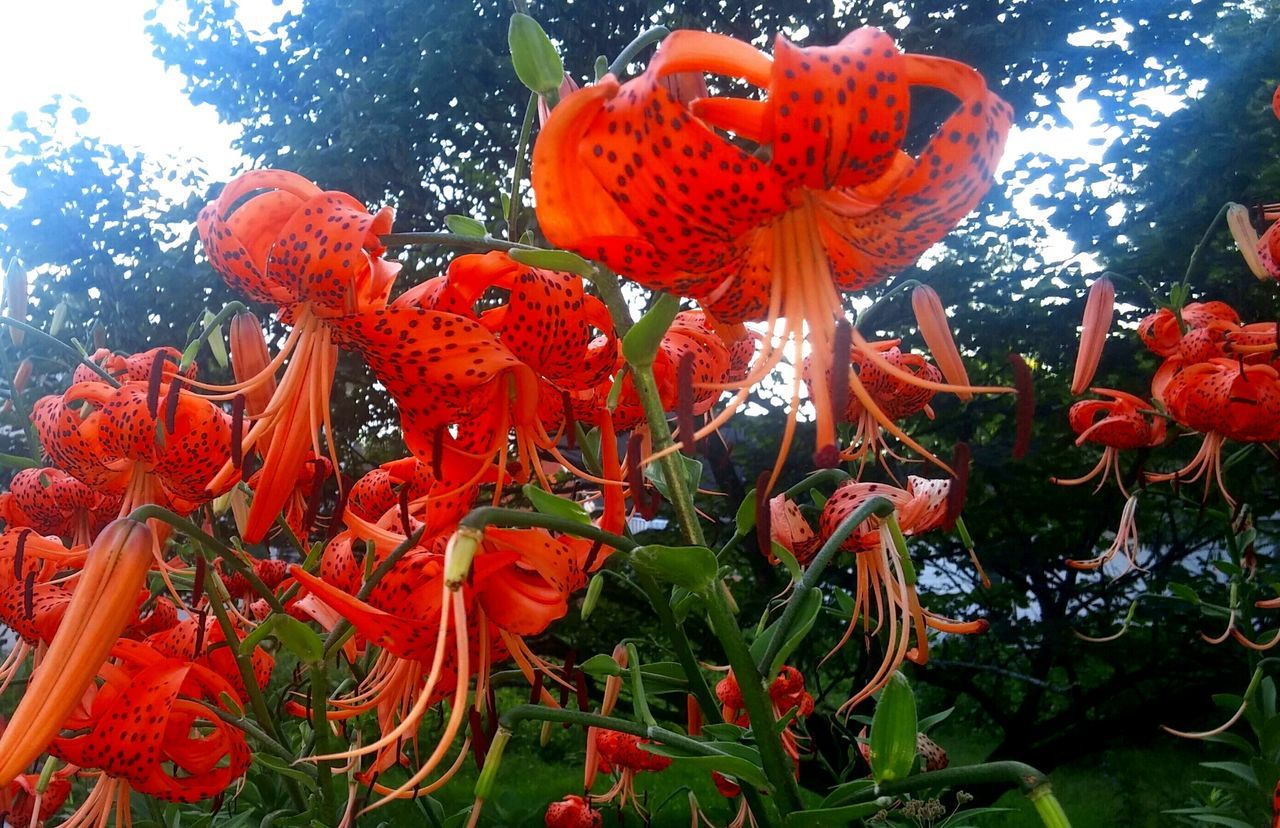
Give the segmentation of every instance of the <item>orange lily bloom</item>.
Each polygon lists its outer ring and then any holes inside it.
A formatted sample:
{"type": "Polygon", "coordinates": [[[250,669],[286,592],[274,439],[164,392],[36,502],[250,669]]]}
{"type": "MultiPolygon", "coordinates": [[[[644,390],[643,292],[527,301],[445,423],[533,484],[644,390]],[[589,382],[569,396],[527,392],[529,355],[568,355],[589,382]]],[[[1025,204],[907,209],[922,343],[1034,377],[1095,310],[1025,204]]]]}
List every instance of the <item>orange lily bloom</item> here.
{"type": "Polygon", "coordinates": [[[113,652],[119,663],[103,666],[104,683],[83,710],[69,717],[64,728],[88,732],[54,739],[50,753],[81,768],[100,770],[100,778],[90,794],[64,826],[104,825],[114,808],[118,825],[129,825],[129,794],[132,790],[164,801],[189,803],[219,795],[248,770],[251,756],[242,732],[208,712],[201,700],[230,712],[223,695],[236,698],[231,686],[219,674],[195,663],[165,658],[144,645],[126,641],[113,652]]]}
{"type": "Polygon", "coordinates": [[[1052,482],[1066,486],[1079,485],[1100,477],[1098,488],[1112,475],[1123,494],[1128,495],[1123,482],[1119,465],[1119,451],[1153,447],[1163,443],[1166,435],[1166,425],[1163,417],[1142,413],[1150,407],[1145,400],[1124,392],[1094,387],[1093,392],[1109,399],[1103,400],[1087,400],[1075,403],[1069,411],[1069,423],[1077,435],[1076,446],[1087,442],[1104,446],[1103,456],[1092,470],[1082,477],[1071,479],[1052,478],[1052,482]]]}
{"type": "Polygon", "coordinates": [[[602,729],[594,729],[594,741],[601,771],[608,774],[618,771],[618,780],[605,794],[591,797],[593,802],[606,803],[616,800],[619,808],[625,808],[630,801],[641,816],[645,814],[635,790],[635,777],[641,772],[660,772],[671,766],[670,758],[647,751],[641,747],[649,742],[635,735],[602,729]]]}
{"type": "Polygon", "coordinates": [[[578,795],[568,795],[562,799],[550,804],[545,812],[544,821],[546,828],[601,828],[603,821],[602,813],[591,806],[589,801],[578,795]]]}
{"type": "Polygon", "coordinates": [[[43,793],[37,792],[40,774],[24,774],[18,777],[0,792],[0,824],[6,823],[13,828],[25,828],[42,825],[44,816],[56,814],[71,793],[70,770],[65,768],[51,776],[43,793]]]}
{"type": "Polygon", "coordinates": [[[1163,474],[1148,474],[1148,480],[1194,482],[1204,476],[1206,496],[1214,480],[1228,505],[1235,505],[1225,485],[1221,460],[1221,451],[1224,440],[1264,443],[1280,439],[1280,373],[1268,364],[1248,364],[1225,358],[1216,359],[1188,366],[1170,380],[1162,396],[1171,417],[1180,424],[1205,435],[1200,449],[1192,460],[1179,471],[1163,474]]]}
{"type": "Polygon", "coordinates": [[[73,546],[88,546],[101,528],[118,514],[120,507],[118,496],[96,491],[60,469],[52,468],[37,468],[20,470],[10,482],[8,491],[0,494],[0,516],[8,528],[29,527],[41,535],[54,535],[68,538],[73,546]]]}
{"type": "MultiPolygon", "coordinates": [[[[849,626],[840,643],[827,655],[828,659],[847,642],[860,618],[864,618],[864,629],[869,628],[873,612],[879,616],[875,628],[868,635],[875,635],[887,621],[888,644],[883,661],[869,682],[841,706],[840,711],[845,714],[883,687],[905,659],[921,664],[927,663],[929,646],[926,628],[952,633],[965,634],[984,632],[988,626],[985,620],[963,622],[937,616],[921,606],[915,583],[915,573],[910,561],[900,557],[888,526],[877,518],[870,518],[854,532],[841,548],[855,553],[856,588],[854,605],[849,626]],[[914,630],[915,646],[910,646],[914,630]]],[[[870,497],[883,496],[894,504],[896,517],[904,536],[918,535],[941,526],[946,518],[950,480],[932,480],[910,476],[905,489],[876,483],[850,482],[839,488],[825,504],[820,519],[820,535],[825,538],[830,536],[844,518],[870,497]]]]}
{"type": "MultiPolygon", "coordinates": [[[[886,447],[881,435],[883,420],[888,420],[887,430],[911,446],[918,445],[895,423],[922,411],[932,420],[933,412],[929,404],[935,393],[932,388],[914,383],[905,376],[915,377],[934,384],[941,383],[942,373],[923,356],[912,353],[903,353],[899,347],[900,339],[867,343],[867,350],[876,352],[881,359],[875,360],[864,351],[855,347],[850,350],[850,392],[854,381],[859,382],[878,414],[873,414],[858,396],[850,393],[845,395],[846,405],[837,415],[839,422],[857,424],[854,440],[840,455],[842,460],[864,462],[868,455],[875,456],[888,468],[881,451],[903,460],[886,447]],[[885,363],[897,369],[898,373],[890,373],[878,366],[885,363]]],[[[805,359],[803,377],[811,397],[816,393],[811,368],[811,359],[805,359]]]]}
{"type": "MultiPolygon", "coordinates": [[[[803,675],[795,668],[784,665],[769,687],[768,692],[775,719],[780,719],[792,711],[796,712],[781,733],[782,747],[794,764],[797,777],[799,773],[800,737],[795,732],[796,723],[812,714],[814,710],[814,698],[806,691],[803,675]]],[[[728,675],[718,683],[715,689],[716,696],[723,705],[722,714],[724,721],[743,727],[750,727],[750,722],[736,677],[731,670],[728,675]]],[[[712,773],[719,792],[727,798],[739,795],[740,787],[717,772],[712,773]]]]}
{"type": "MultiPolygon", "coordinates": [[[[249,542],[262,541],[289,497],[292,486],[308,456],[327,456],[338,465],[328,407],[338,351],[332,326],[335,319],[384,307],[400,265],[385,261],[379,236],[390,231],[393,211],[387,207],[372,215],[349,194],[324,191],[298,174],[265,169],[244,174],[227,185],[216,201],[202,209],[197,223],[206,256],[226,282],[253,299],[278,306],[281,320],[293,328],[279,354],[256,374],[224,388],[204,386],[230,395],[272,385],[280,363],[290,360],[268,407],[256,415],[248,434],[236,435],[242,453],[259,446],[264,458],[263,477],[248,516],[243,538],[249,542]],[[324,429],[328,451],[322,450],[319,434],[324,429]]],[[[239,465],[227,460],[213,484],[216,488],[236,479],[239,465]]]]}
{"type": "MultiPolygon", "coordinates": [[[[668,37],[644,74],[622,85],[612,75],[565,98],[553,111],[536,144],[532,169],[540,226],[550,242],[598,260],[646,287],[693,298],[721,323],[787,321],[782,335],[799,343],[807,327],[814,367],[819,453],[826,458],[835,444],[835,420],[825,379],[831,372],[837,321],[843,317],[840,293],[862,290],[907,267],[973,209],[989,187],[1012,117],[1009,109],[972,68],[945,59],[901,53],[885,32],[863,27],[831,47],[800,48],[779,36],[771,58],[747,44],[719,34],[680,30],[668,37]],[[954,95],[959,103],[917,158],[903,152],[912,86],[933,86],[954,95]],[[669,76],[689,72],[726,74],[768,91],[764,99],[704,97],[687,102],[672,98],[664,83],[669,76]]],[[[731,412],[782,357],[771,340],[730,407],[731,412]]]]}

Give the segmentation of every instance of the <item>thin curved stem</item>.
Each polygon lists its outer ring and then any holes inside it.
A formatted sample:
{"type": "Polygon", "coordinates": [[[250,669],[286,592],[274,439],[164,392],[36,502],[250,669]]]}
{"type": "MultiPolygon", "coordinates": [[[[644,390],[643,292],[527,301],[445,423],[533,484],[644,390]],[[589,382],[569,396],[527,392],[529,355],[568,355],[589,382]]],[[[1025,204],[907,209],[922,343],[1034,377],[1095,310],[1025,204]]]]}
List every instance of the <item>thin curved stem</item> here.
{"type": "Polygon", "coordinates": [[[600,542],[622,551],[632,551],[640,545],[631,539],[605,531],[593,525],[554,516],[499,507],[480,507],[473,510],[459,521],[459,526],[482,531],[488,526],[511,528],[541,528],[600,542]]]}
{"type": "MultiPolygon", "coordinates": [[[[370,574],[355,597],[361,601],[366,601],[376,586],[407,553],[416,546],[424,534],[426,525],[419,527],[395,548],[370,574]]],[[[344,642],[347,631],[351,629],[351,622],[345,617],[339,620],[327,637],[324,646],[324,653],[326,659],[339,649],[344,642]]]]}
{"type": "Polygon", "coordinates": [[[660,42],[670,34],[670,30],[664,26],[654,26],[641,33],[626,46],[609,66],[609,73],[619,78],[629,64],[635,60],[639,53],[649,46],[660,42]]]}
{"type": "Polygon", "coordinates": [[[388,247],[431,246],[431,245],[486,252],[496,250],[500,251],[523,250],[540,251],[544,248],[494,238],[490,236],[469,236],[445,232],[408,232],[389,234],[380,237],[381,243],[388,247]]]}

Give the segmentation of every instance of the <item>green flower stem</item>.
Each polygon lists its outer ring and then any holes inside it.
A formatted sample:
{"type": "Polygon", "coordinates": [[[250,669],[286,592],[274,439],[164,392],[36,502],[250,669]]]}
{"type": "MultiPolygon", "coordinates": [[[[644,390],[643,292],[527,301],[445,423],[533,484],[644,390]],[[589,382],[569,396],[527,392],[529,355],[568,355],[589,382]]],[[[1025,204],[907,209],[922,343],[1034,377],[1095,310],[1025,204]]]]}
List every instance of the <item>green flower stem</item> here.
{"type": "Polygon", "coordinates": [[[488,526],[512,528],[541,528],[600,542],[619,550],[628,552],[640,546],[635,541],[600,529],[593,525],[545,514],[498,507],[478,507],[467,514],[459,523],[459,527],[482,531],[488,526]]]}
{"type": "Polygon", "coordinates": [[[620,79],[627,66],[636,59],[639,53],[650,45],[659,43],[669,35],[670,31],[664,26],[656,26],[642,32],[625,47],[614,61],[609,66],[609,73],[620,79]]]}
{"type": "Polygon", "coordinates": [[[238,717],[212,704],[203,701],[199,702],[210,714],[239,729],[259,743],[268,752],[291,764],[296,758],[290,751],[270,736],[252,720],[246,717],[238,717]]]}
{"type": "Polygon", "coordinates": [[[720,708],[697,661],[690,642],[683,629],[674,616],[668,597],[652,576],[636,572],[635,582],[644,593],[657,614],[659,623],[670,642],[676,658],[690,683],[690,691],[701,709],[705,720],[712,723],[719,723],[723,721],[720,708]]]}
{"type": "Polygon", "coordinates": [[[446,232],[408,232],[384,235],[379,238],[382,244],[388,247],[431,246],[441,246],[482,252],[495,251],[527,250],[534,251],[543,250],[544,248],[494,238],[490,236],[470,236],[446,232]]]}
{"type": "MultiPolygon", "coordinates": [[[[295,756],[284,746],[281,733],[278,729],[254,674],[250,654],[242,654],[240,648],[240,639],[224,608],[231,599],[215,569],[210,566],[204,568],[204,590],[217,623],[230,650],[248,697],[250,708],[268,741],[263,743],[278,746],[281,753],[292,762],[295,756]]],[[[296,780],[287,777],[284,781],[291,798],[301,811],[305,806],[305,800],[296,780]]],[[[212,564],[212,553],[206,549],[201,552],[212,564]]]]}
{"type": "MultiPolygon", "coordinates": [[[[388,574],[398,561],[418,544],[426,529],[425,524],[417,529],[403,541],[370,573],[356,596],[357,600],[366,601],[380,580],[388,574]]],[[[324,647],[325,658],[329,657],[339,649],[345,641],[348,631],[353,627],[348,619],[342,618],[327,636],[324,647]]]]}
{"type": "MultiPolygon", "coordinates": [[[[314,734],[315,750],[317,754],[323,755],[330,752],[329,742],[331,733],[327,717],[328,683],[326,661],[322,658],[309,664],[311,721],[314,734]]],[[[326,825],[336,814],[330,760],[315,761],[323,820],[326,825]]]]}
{"type": "Polygon", "coordinates": [[[840,485],[850,480],[851,476],[843,470],[838,468],[821,469],[813,473],[783,492],[788,499],[794,499],[797,495],[805,493],[813,489],[824,487],[829,484],[840,485]]]}
{"type": "MultiPolygon", "coordinates": [[[[1182,282],[1184,287],[1188,285],[1193,272],[1202,257],[1212,233],[1225,216],[1230,206],[1229,202],[1223,204],[1204,232],[1201,238],[1192,251],[1182,282]]],[[[1178,318],[1180,323],[1182,322],[1179,308],[1178,318]]]]}
{"type": "Polygon", "coordinates": [[[872,516],[885,517],[893,514],[893,505],[887,498],[876,496],[868,499],[843,519],[816,554],[799,581],[795,586],[778,623],[778,632],[773,637],[761,659],[758,669],[762,675],[767,673],[781,647],[788,638],[788,633],[804,601],[805,595],[817,586],[827,565],[860,524],[872,516]]]}
{"type": "Polygon", "coordinates": [[[631,676],[633,704],[636,716],[647,726],[654,726],[658,725],[649,708],[641,672],[641,667],[638,652],[634,644],[628,642],[626,649],[628,655],[629,671],[631,676]]]}
{"type": "MultiPolygon", "coordinates": [[[[688,543],[699,546],[705,546],[705,540],[692,497],[687,488],[683,464],[677,452],[669,452],[659,460],[679,523],[688,543]]],[[[646,414],[654,449],[661,452],[674,444],[654,376],[651,365],[633,366],[632,371],[633,383],[646,414]]]]}
{"type": "Polygon", "coordinates": [[[923,284],[916,279],[905,279],[895,284],[892,288],[876,299],[870,307],[858,315],[854,323],[854,328],[865,329],[866,320],[897,295],[908,289],[912,289],[923,284]]]}
{"type": "Polygon", "coordinates": [[[203,328],[199,335],[189,344],[183,353],[179,370],[185,370],[194,360],[200,348],[225,321],[235,315],[247,309],[245,305],[238,301],[233,301],[221,309],[203,328]]]}
{"type": "Polygon", "coordinates": [[[523,704],[514,706],[503,712],[499,719],[500,726],[514,731],[520,722],[527,720],[575,724],[585,727],[595,727],[629,734],[705,756],[719,756],[724,755],[704,742],[660,727],[607,716],[562,708],[555,708],[538,705],[523,704]]]}
{"type": "Polygon", "coordinates": [[[507,235],[509,240],[515,241],[519,235],[517,224],[522,196],[521,185],[525,158],[531,135],[533,119],[537,112],[539,96],[534,92],[530,97],[526,109],[516,150],[508,208],[507,223],[507,235]]]}
{"type": "Polygon", "coordinates": [[[104,381],[114,387],[120,387],[120,382],[101,367],[87,358],[75,348],[40,329],[10,317],[0,316],[0,325],[6,325],[23,331],[34,338],[65,353],[76,363],[88,367],[104,381]]]}
{"type": "Polygon", "coordinates": [[[1033,804],[1043,823],[1048,828],[1070,828],[1070,821],[1061,805],[1056,798],[1048,782],[1046,782],[1027,794],[1028,798],[1033,804]]]}
{"type": "Polygon", "coordinates": [[[602,265],[596,264],[594,268],[594,274],[590,280],[595,287],[606,307],[609,311],[614,323],[616,332],[619,337],[625,336],[632,326],[633,322],[628,304],[622,292],[619,280],[615,273],[602,265]]]}
{"type": "Polygon", "coordinates": [[[273,611],[282,613],[286,611],[274,592],[262,582],[252,567],[247,565],[231,548],[220,542],[192,522],[156,505],[148,505],[137,508],[129,515],[130,519],[140,522],[158,520],[170,525],[201,545],[204,549],[220,558],[231,570],[245,578],[252,589],[267,602],[273,611]]]}
{"type": "Polygon", "coordinates": [[[926,790],[987,784],[1011,784],[1016,786],[1032,801],[1046,828],[1070,828],[1070,823],[1060,804],[1053,795],[1047,776],[1035,768],[1020,762],[1003,761],[948,769],[910,776],[904,779],[886,782],[875,788],[866,788],[838,804],[867,801],[883,796],[896,796],[926,790]]]}
{"type": "Polygon", "coordinates": [[[771,702],[736,620],[730,611],[721,588],[723,581],[717,580],[717,584],[704,595],[709,623],[716,637],[720,641],[739,688],[761,758],[764,771],[774,789],[779,809],[784,816],[801,808],[800,796],[792,764],[783,750],[771,702]]]}

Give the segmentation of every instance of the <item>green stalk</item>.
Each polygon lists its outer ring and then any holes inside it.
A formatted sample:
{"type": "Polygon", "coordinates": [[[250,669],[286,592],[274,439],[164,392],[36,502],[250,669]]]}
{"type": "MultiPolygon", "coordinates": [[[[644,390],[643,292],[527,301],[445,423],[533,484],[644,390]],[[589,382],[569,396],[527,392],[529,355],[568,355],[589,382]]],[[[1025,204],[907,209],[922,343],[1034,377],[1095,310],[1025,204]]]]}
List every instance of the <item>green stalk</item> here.
{"type": "Polygon", "coordinates": [[[200,348],[211,336],[223,322],[238,313],[247,309],[245,305],[238,301],[233,301],[225,306],[205,325],[200,333],[187,347],[183,353],[179,371],[186,370],[194,360],[200,348]]]}
{"type": "Polygon", "coordinates": [[[721,643],[730,666],[737,681],[766,776],[773,787],[780,811],[784,816],[801,808],[799,792],[792,765],[783,750],[771,702],[736,620],[730,611],[723,594],[722,581],[708,591],[705,600],[708,617],[712,630],[721,643]]]}
{"type": "MultiPolygon", "coordinates": [[[[669,452],[658,461],[661,465],[676,515],[686,539],[691,545],[704,546],[705,541],[692,497],[687,489],[683,465],[677,452],[669,452]]],[[[651,365],[633,365],[632,373],[634,386],[646,414],[654,449],[659,452],[674,445],[651,365]]]]}
{"type": "Polygon", "coordinates": [[[130,519],[140,522],[158,520],[168,524],[199,544],[208,552],[220,558],[231,570],[245,578],[249,585],[276,612],[284,613],[285,609],[273,591],[264,584],[251,566],[246,565],[232,549],[205,532],[194,523],[156,505],[146,505],[136,509],[129,515],[130,519]]]}
{"type": "MultiPolygon", "coordinates": [[[[230,597],[215,569],[210,566],[204,569],[204,590],[218,625],[230,650],[249,699],[250,707],[258,724],[273,743],[281,746],[284,753],[290,753],[283,745],[283,740],[253,672],[251,654],[243,654],[240,650],[240,639],[226,612],[225,603],[230,601],[230,597]]],[[[305,801],[295,779],[285,778],[285,784],[291,797],[300,810],[305,807],[305,801]]],[[[210,552],[206,549],[201,552],[212,564],[210,552]]]]}
{"type": "Polygon", "coordinates": [[[861,523],[873,516],[886,517],[893,514],[893,505],[887,498],[876,496],[868,499],[842,520],[817,553],[794,588],[778,623],[778,629],[762,657],[758,669],[761,675],[766,674],[785,641],[807,593],[816,588],[829,562],[861,523]]]}
{"type": "Polygon", "coordinates": [[[594,273],[590,280],[595,287],[611,316],[618,336],[622,337],[629,331],[633,323],[629,307],[623,294],[617,275],[612,271],[600,264],[595,264],[594,273]]]}
{"type": "Polygon", "coordinates": [[[482,532],[488,526],[512,528],[541,528],[600,542],[619,550],[628,552],[640,546],[634,540],[602,530],[593,525],[566,518],[499,507],[478,507],[461,519],[458,526],[482,532]]]}
{"type": "Polygon", "coordinates": [[[530,97],[527,105],[517,146],[508,206],[507,225],[507,236],[510,241],[515,241],[519,235],[517,225],[522,194],[521,189],[524,161],[530,138],[533,120],[537,110],[539,96],[534,92],[530,97]]]}
{"type": "Polygon", "coordinates": [[[100,366],[93,362],[75,348],[40,329],[10,317],[0,316],[0,325],[6,325],[20,330],[40,341],[66,353],[76,363],[88,367],[104,381],[117,389],[122,384],[100,366]]]}
{"type": "Polygon", "coordinates": [[[690,690],[702,711],[704,719],[712,723],[719,723],[723,721],[720,707],[715,698],[698,663],[690,642],[674,615],[667,597],[653,577],[642,573],[636,573],[635,582],[644,593],[657,614],[659,623],[670,642],[676,658],[690,683],[690,690]]]}
{"type": "Polygon", "coordinates": [[[656,725],[648,725],[607,716],[563,708],[554,708],[537,705],[523,704],[514,706],[503,712],[499,719],[500,726],[513,731],[524,720],[566,723],[600,728],[625,733],[686,750],[697,755],[718,756],[724,755],[704,742],[666,729],[656,725]]]}
{"type": "Polygon", "coordinates": [[[291,764],[296,758],[289,750],[272,738],[252,720],[244,717],[237,717],[218,707],[207,702],[198,702],[212,715],[237,728],[261,744],[264,749],[291,764]]]}
{"type": "Polygon", "coordinates": [[[638,652],[634,644],[628,643],[626,647],[631,678],[633,704],[636,715],[645,725],[652,727],[658,725],[648,705],[647,698],[643,683],[638,652]]]}
{"type": "Polygon", "coordinates": [[[655,26],[641,33],[627,45],[610,65],[608,71],[617,78],[621,77],[627,66],[636,59],[640,52],[650,45],[658,43],[669,35],[670,31],[664,26],[655,26]]]}
{"type": "MultiPolygon", "coordinates": [[[[329,753],[330,730],[327,715],[328,684],[326,662],[322,658],[309,664],[310,678],[310,695],[311,717],[316,753],[322,755],[329,753]]],[[[328,760],[316,761],[317,782],[320,792],[322,813],[325,821],[332,820],[336,811],[332,783],[332,770],[328,760]]]]}
{"type": "Polygon", "coordinates": [[[1033,804],[1043,823],[1046,828],[1070,828],[1070,821],[1061,805],[1056,798],[1048,782],[1027,793],[1028,798],[1033,804]]]}
{"type": "Polygon", "coordinates": [[[388,234],[380,237],[381,244],[389,247],[428,246],[432,245],[484,252],[496,250],[500,251],[523,250],[537,251],[546,249],[515,242],[497,239],[490,236],[470,236],[446,232],[407,232],[388,234]]]}

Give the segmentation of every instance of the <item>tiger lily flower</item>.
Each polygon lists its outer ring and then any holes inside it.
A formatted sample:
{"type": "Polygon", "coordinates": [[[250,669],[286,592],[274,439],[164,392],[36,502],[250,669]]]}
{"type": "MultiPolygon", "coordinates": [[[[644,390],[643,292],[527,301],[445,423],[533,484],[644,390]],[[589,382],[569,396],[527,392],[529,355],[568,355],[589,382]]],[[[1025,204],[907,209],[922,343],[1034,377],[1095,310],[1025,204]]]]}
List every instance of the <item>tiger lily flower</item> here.
{"type": "Polygon", "coordinates": [[[1165,418],[1143,412],[1151,407],[1146,401],[1128,393],[1102,388],[1093,388],[1093,392],[1108,399],[1080,401],[1074,404],[1068,414],[1070,425],[1077,435],[1076,444],[1092,443],[1103,446],[1103,454],[1097,465],[1085,475],[1074,479],[1053,478],[1051,482],[1066,486],[1080,485],[1100,477],[1098,488],[1105,484],[1108,477],[1113,477],[1122,494],[1128,497],[1119,465],[1119,451],[1154,447],[1164,442],[1166,434],[1165,418]]]}
{"type": "MultiPolygon", "coordinates": [[[[899,554],[887,523],[871,517],[850,536],[841,549],[855,553],[856,595],[848,629],[828,659],[849,640],[860,617],[865,619],[864,628],[869,627],[872,613],[879,615],[876,626],[869,634],[875,635],[887,621],[888,644],[882,663],[868,683],[841,706],[840,712],[846,714],[883,687],[906,658],[918,664],[928,663],[927,627],[948,633],[967,634],[984,632],[989,627],[985,620],[966,622],[943,618],[923,609],[917,593],[914,566],[899,554]],[[915,647],[910,644],[914,632],[915,647]]],[[[822,508],[819,536],[830,537],[843,519],[871,496],[884,496],[895,505],[895,515],[904,536],[920,535],[940,526],[946,518],[950,480],[932,480],[910,476],[905,489],[876,483],[849,482],[835,491],[822,508]]]]}
{"type": "Polygon", "coordinates": [[[1093,379],[1102,355],[1103,346],[1113,318],[1115,290],[1111,282],[1107,277],[1100,277],[1093,282],[1088,293],[1081,334],[1080,344],[1071,386],[1071,394],[1078,395],[1088,388],[1093,379]]]}
{"type": "MultiPolygon", "coordinates": [[[[768,692],[775,719],[780,720],[790,712],[795,713],[781,733],[782,747],[794,764],[798,778],[801,737],[794,732],[796,723],[812,714],[814,710],[814,698],[806,691],[803,674],[793,667],[784,665],[770,684],[768,692]]],[[[736,676],[731,672],[715,686],[716,696],[723,706],[722,715],[724,721],[743,727],[750,727],[750,721],[736,676]]],[[[725,778],[717,772],[713,772],[716,786],[720,793],[729,798],[741,792],[739,786],[725,778]]]]}
{"type": "Polygon", "coordinates": [[[594,808],[589,800],[577,795],[569,795],[548,805],[544,818],[545,828],[601,828],[603,821],[602,813],[594,808]]]}
{"type": "MultiPolygon", "coordinates": [[[[904,374],[935,384],[942,381],[942,373],[921,355],[901,352],[899,339],[868,343],[866,351],[851,347],[848,364],[850,392],[854,381],[858,382],[879,413],[875,414],[853,393],[844,394],[846,403],[842,411],[837,412],[838,421],[856,425],[855,436],[850,445],[840,453],[841,460],[864,462],[869,454],[886,464],[882,451],[898,459],[902,459],[885,447],[881,434],[883,420],[888,419],[890,432],[910,445],[916,445],[896,422],[923,411],[932,420],[933,412],[929,405],[934,395],[933,390],[904,378],[904,374]],[[889,373],[878,366],[885,363],[898,369],[898,373],[889,373]],[[869,350],[875,352],[881,357],[878,361],[867,355],[869,350]]],[[[812,374],[810,359],[805,359],[803,377],[812,398],[815,393],[815,378],[812,374]]],[[[835,380],[828,378],[827,383],[832,386],[835,380]]]]}
{"type": "Polygon", "coordinates": [[[37,468],[20,470],[10,482],[8,491],[0,494],[0,517],[9,528],[28,527],[40,535],[54,535],[68,538],[73,546],[88,546],[101,528],[118,514],[120,506],[118,495],[96,491],[60,469],[52,468],[37,468]]]}
{"type": "Polygon", "coordinates": [[[1094,570],[1102,568],[1118,554],[1123,554],[1127,564],[1125,571],[1132,569],[1146,571],[1137,564],[1137,555],[1140,549],[1136,519],[1137,495],[1129,496],[1122,511],[1120,522],[1112,542],[1099,556],[1087,559],[1068,559],[1065,564],[1070,568],[1078,570],[1094,570]]]}
{"type": "MultiPolygon", "coordinates": [[[[259,412],[245,435],[236,434],[238,457],[257,446],[263,455],[263,477],[248,516],[244,537],[249,543],[262,540],[281,511],[308,456],[325,456],[338,465],[328,407],[337,356],[333,320],[384,308],[399,265],[385,261],[379,236],[391,230],[392,210],[387,207],[372,215],[349,194],[325,191],[300,176],[283,171],[263,170],[244,174],[227,185],[217,199],[201,211],[197,224],[206,257],[228,284],[253,299],[278,306],[281,320],[293,328],[279,353],[256,374],[225,387],[201,386],[227,397],[274,385],[276,369],[289,360],[268,407],[259,412]],[[327,445],[322,449],[319,434],[323,429],[327,445]]],[[[216,489],[236,479],[239,464],[227,460],[212,483],[216,489]]]]}
{"type": "Polygon", "coordinates": [[[65,767],[53,774],[42,793],[39,789],[40,774],[22,774],[0,791],[0,824],[6,823],[13,828],[27,828],[41,825],[45,816],[56,814],[71,794],[71,768],[65,767]]]}
{"type": "Polygon", "coordinates": [[[1246,364],[1232,359],[1217,358],[1188,366],[1170,380],[1162,393],[1169,416],[1181,425],[1205,435],[1199,451],[1185,467],[1173,473],[1148,473],[1147,480],[1190,482],[1205,478],[1205,497],[1215,480],[1225,502],[1234,507],[1235,502],[1227,489],[1223,476],[1221,453],[1223,442],[1228,439],[1240,442],[1266,443],[1280,439],[1280,373],[1267,364],[1246,364]]]}
{"type": "Polygon", "coordinates": [[[85,733],[56,738],[50,748],[52,754],[81,768],[99,771],[98,781],[86,799],[64,825],[71,826],[104,825],[114,809],[117,825],[129,825],[129,798],[131,790],[164,801],[190,803],[221,794],[248,770],[251,756],[242,732],[209,712],[201,701],[231,713],[226,698],[237,699],[229,683],[215,672],[194,662],[164,658],[145,645],[125,641],[114,653],[118,662],[103,669],[104,684],[84,709],[67,717],[64,728],[85,733]]]}
{"type": "MultiPolygon", "coordinates": [[[[697,436],[712,432],[745,400],[751,386],[776,367],[785,348],[773,346],[776,322],[786,319],[781,337],[795,342],[796,366],[806,329],[814,364],[819,456],[834,462],[836,416],[825,381],[835,361],[836,324],[843,318],[841,296],[873,285],[908,266],[974,208],[989,186],[1011,122],[1011,112],[973,69],[946,59],[901,53],[885,32],[865,27],[849,34],[837,46],[800,48],[779,36],[771,58],[747,44],[722,35],[693,31],[673,32],[642,75],[623,84],[611,75],[566,97],[553,111],[535,146],[532,171],[540,226],[551,243],[595,259],[648,288],[692,298],[723,325],[765,320],[770,332],[759,360],[725,413],[709,422],[697,436]],[[950,93],[960,102],[917,158],[903,151],[913,86],[931,86],[950,93]],[[722,73],[768,91],[764,99],[705,97],[686,102],[672,97],[663,82],[673,74],[722,73]],[[724,130],[756,146],[748,149],[724,136],[724,130]]],[[[867,404],[855,378],[854,395],[867,404]]]]}
{"type": "Polygon", "coordinates": [[[9,784],[37,756],[43,752],[103,665],[114,644],[136,613],[136,599],[152,563],[156,538],[148,526],[123,517],[104,528],[90,549],[75,586],[75,590],[42,661],[32,675],[25,692],[0,738],[0,786],[9,784]]]}
{"type": "Polygon", "coordinates": [[[635,778],[641,772],[661,772],[670,766],[672,759],[644,750],[642,746],[649,742],[638,736],[610,730],[595,729],[594,736],[595,747],[599,758],[599,769],[606,774],[618,773],[618,778],[613,786],[604,794],[591,796],[593,802],[608,803],[616,800],[619,808],[625,808],[629,801],[643,818],[645,812],[635,790],[635,778]]]}

